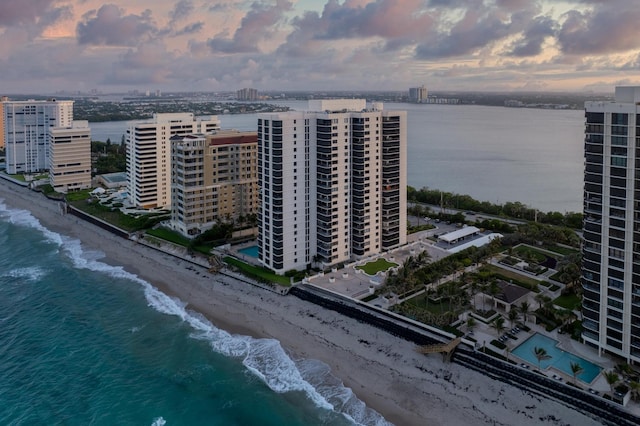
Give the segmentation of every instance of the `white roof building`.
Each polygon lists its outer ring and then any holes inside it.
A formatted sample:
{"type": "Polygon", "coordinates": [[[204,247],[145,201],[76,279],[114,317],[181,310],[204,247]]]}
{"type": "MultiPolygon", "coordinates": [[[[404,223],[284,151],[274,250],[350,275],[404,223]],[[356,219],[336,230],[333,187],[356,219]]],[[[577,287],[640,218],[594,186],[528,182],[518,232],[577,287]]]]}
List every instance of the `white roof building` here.
{"type": "Polygon", "coordinates": [[[440,236],[438,239],[447,243],[452,244],[456,243],[460,240],[472,235],[479,233],[480,229],[474,226],[467,226],[457,230],[440,236]]]}

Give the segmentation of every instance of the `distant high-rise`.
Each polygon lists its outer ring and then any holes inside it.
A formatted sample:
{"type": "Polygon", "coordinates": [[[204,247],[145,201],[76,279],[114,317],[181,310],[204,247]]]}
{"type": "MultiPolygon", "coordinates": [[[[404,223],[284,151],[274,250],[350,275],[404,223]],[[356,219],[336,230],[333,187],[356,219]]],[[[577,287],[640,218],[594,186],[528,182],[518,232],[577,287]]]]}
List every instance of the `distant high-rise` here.
{"type": "Polygon", "coordinates": [[[64,193],[91,188],[91,132],[87,121],[73,121],[71,126],[49,128],[49,172],[51,185],[57,192],[64,193]]]}
{"type": "Polygon", "coordinates": [[[171,145],[170,138],[175,135],[187,135],[195,133],[206,133],[219,129],[219,121],[217,116],[196,119],[192,113],[169,113],[167,114],[155,114],[152,120],[131,122],[126,134],[127,150],[127,181],[130,200],[134,205],[145,208],[169,208],[171,204],[171,145]]]}
{"type": "Polygon", "coordinates": [[[414,88],[410,88],[409,91],[409,99],[411,102],[422,103],[427,102],[428,98],[428,93],[427,89],[423,84],[422,86],[414,88]]]}
{"type": "Polygon", "coordinates": [[[5,100],[0,98],[0,149],[4,148],[5,146],[5,135],[4,116],[4,104],[5,100]]]}
{"type": "Polygon", "coordinates": [[[258,114],[258,175],[261,201],[258,215],[259,231],[259,258],[265,266],[281,274],[292,269],[302,269],[312,263],[327,266],[381,252],[406,243],[406,111],[384,111],[381,104],[374,104],[368,107],[365,100],[309,101],[309,111],[258,114]]]}
{"type": "Polygon", "coordinates": [[[171,138],[172,148],[172,180],[171,227],[186,236],[194,236],[208,229],[215,223],[252,215],[257,212],[258,200],[257,161],[257,132],[242,132],[235,130],[222,130],[208,135],[178,135],[171,138]]]}
{"type": "Polygon", "coordinates": [[[640,87],[617,87],[614,102],[586,102],[585,110],[584,233],[582,271],[583,301],[582,305],[583,323],[582,340],[602,351],[606,351],[621,356],[629,362],[640,363],[640,87]]]}
{"type": "Polygon", "coordinates": [[[73,101],[58,101],[54,100],[46,101],[28,100],[30,101],[9,101],[3,102],[4,135],[6,151],[6,157],[7,173],[12,174],[34,173],[47,170],[49,165],[49,129],[53,127],[70,127],[73,120],[73,101]]]}
{"type": "Polygon", "coordinates": [[[258,100],[258,93],[257,89],[249,88],[244,88],[237,91],[236,96],[237,100],[246,101],[254,101],[258,100]]]}

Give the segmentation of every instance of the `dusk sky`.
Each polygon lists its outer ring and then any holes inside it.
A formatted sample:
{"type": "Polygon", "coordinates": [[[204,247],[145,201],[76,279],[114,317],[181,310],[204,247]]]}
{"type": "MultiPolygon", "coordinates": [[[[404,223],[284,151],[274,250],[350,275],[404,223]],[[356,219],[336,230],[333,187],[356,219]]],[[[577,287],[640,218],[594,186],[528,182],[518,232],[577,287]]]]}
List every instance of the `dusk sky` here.
{"type": "Polygon", "coordinates": [[[401,90],[424,84],[431,90],[525,91],[531,90],[612,92],[616,85],[640,84],[640,0],[206,0],[117,0],[107,3],[94,0],[0,0],[0,94],[98,90],[109,93],[131,90],[194,91],[234,91],[245,86],[263,90],[401,90]]]}

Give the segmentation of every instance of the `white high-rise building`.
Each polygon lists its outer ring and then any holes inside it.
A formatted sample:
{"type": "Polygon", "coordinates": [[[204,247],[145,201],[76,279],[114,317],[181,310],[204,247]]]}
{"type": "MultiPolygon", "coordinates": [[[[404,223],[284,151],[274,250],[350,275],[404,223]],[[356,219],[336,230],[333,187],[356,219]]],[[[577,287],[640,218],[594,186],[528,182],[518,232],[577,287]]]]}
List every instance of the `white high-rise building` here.
{"type": "Polygon", "coordinates": [[[300,270],[313,263],[328,266],[378,253],[406,243],[406,111],[384,111],[380,103],[367,106],[366,100],[321,100],[309,102],[309,111],[258,114],[258,177],[261,201],[258,217],[259,227],[259,258],[265,266],[280,274],[292,269],[300,270]]]}
{"type": "Polygon", "coordinates": [[[64,193],[90,188],[91,184],[91,132],[87,121],[73,121],[71,127],[57,127],[49,129],[49,172],[51,185],[57,192],[64,193]]]}
{"type": "Polygon", "coordinates": [[[59,101],[55,100],[43,101],[31,100],[27,101],[9,101],[3,102],[4,139],[6,150],[7,173],[12,174],[19,174],[34,173],[47,170],[49,166],[49,129],[55,127],[70,127],[73,120],[73,101],[59,101]]]}
{"type": "Polygon", "coordinates": [[[132,203],[136,206],[147,208],[170,208],[171,202],[171,137],[175,135],[187,135],[197,133],[207,133],[220,129],[220,122],[216,116],[197,118],[191,113],[171,113],[167,114],[154,114],[153,120],[130,122],[126,135],[127,147],[127,179],[129,196],[132,203]]]}
{"type": "Polygon", "coordinates": [[[422,103],[423,103],[427,102],[428,98],[428,92],[427,88],[423,85],[422,86],[409,89],[409,100],[413,102],[422,103]]]}
{"type": "Polygon", "coordinates": [[[617,87],[614,102],[586,102],[585,107],[585,140],[584,209],[582,277],[583,294],[582,311],[583,340],[599,350],[617,354],[630,362],[640,363],[640,147],[640,87],[617,87]]]}

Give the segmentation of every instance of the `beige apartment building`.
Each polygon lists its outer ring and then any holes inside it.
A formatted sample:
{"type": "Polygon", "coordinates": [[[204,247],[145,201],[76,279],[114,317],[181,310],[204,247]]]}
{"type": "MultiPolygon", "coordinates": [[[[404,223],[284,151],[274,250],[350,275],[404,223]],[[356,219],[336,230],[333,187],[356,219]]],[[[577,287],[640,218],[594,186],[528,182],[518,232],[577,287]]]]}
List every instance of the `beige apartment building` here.
{"type": "Polygon", "coordinates": [[[217,116],[203,117],[197,117],[192,113],[164,113],[154,115],[151,120],[131,122],[127,130],[127,177],[129,197],[133,205],[144,208],[169,208],[171,204],[171,148],[170,137],[177,135],[205,134],[219,129],[220,123],[217,116]]]}
{"type": "Polygon", "coordinates": [[[185,236],[195,236],[208,229],[218,221],[225,221],[257,213],[258,206],[257,149],[257,133],[232,130],[224,130],[209,134],[177,135],[171,138],[171,163],[172,167],[171,198],[171,227],[185,236]]]}
{"type": "Polygon", "coordinates": [[[49,169],[50,183],[57,192],[64,193],[91,188],[91,132],[87,121],[73,121],[70,127],[55,127],[49,129],[49,169]]]}

